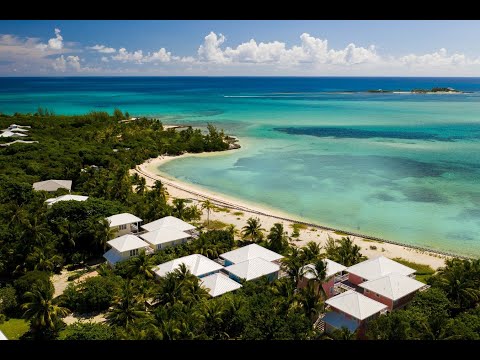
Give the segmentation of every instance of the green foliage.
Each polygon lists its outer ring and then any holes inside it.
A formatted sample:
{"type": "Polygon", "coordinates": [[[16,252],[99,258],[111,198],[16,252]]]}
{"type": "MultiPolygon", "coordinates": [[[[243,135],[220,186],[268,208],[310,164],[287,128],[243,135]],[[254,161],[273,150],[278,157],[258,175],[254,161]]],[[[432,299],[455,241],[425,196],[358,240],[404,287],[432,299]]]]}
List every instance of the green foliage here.
{"type": "Polygon", "coordinates": [[[394,258],[393,260],[411,268],[416,270],[416,278],[417,280],[422,282],[427,283],[430,276],[434,274],[436,272],[429,265],[414,263],[401,258],[394,258]]]}
{"type": "Polygon", "coordinates": [[[288,248],[288,236],[281,223],[275,223],[270,230],[270,232],[267,236],[267,247],[271,250],[275,252],[283,254],[288,248]]]}
{"type": "Polygon", "coordinates": [[[328,239],[325,248],[326,253],[326,257],[343,265],[348,267],[358,263],[367,259],[360,252],[361,248],[357,245],[348,237],[343,237],[339,240],[334,240],[331,238],[328,239]]]}
{"type": "Polygon", "coordinates": [[[40,284],[48,284],[53,287],[53,284],[51,283],[50,276],[47,272],[39,271],[34,270],[36,271],[31,271],[26,273],[18,279],[14,281],[14,286],[19,302],[23,302],[24,296],[26,292],[32,291],[33,287],[40,284]]]}
{"type": "Polygon", "coordinates": [[[13,310],[17,305],[17,300],[15,288],[10,285],[8,285],[0,289],[0,314],[4,314],[9,312],[13,310]]]}
{"type": "Polygon", "coordinates": [[[211,230],[218,230],[226,228],[229,225],[219,220],[213,220],[208,223],[209,222],[204,222],[203,225],[204,226],[211,230]]]}
{"type": "Polygon", "coordinates": [[[242,234],[244,239],[248,239],[249,240],[253,243],[259,242],[264,239],[263,238],[263,231],[265,231],[266,230],[261,227],[260,219],[256,218],[249,218],[247,221],[247,225],[245,225],[242,229],[242,234]]]}
{"type": "Polygon", "coordinates": [[[68,326],[60,333],[59,338],[61,340],[103,340],[116,340],[116,335],[112,328],[108,325],[101,323],[82,323],[78,322],[68,326]]]}
{"type": "Polygon", "coordinates": [[[18,340],[29,330],[29,326],[28,322],[24,319],[11,318],[7,321],[0,323],[0,331],[2,331],[9,340],[18,340]]]}

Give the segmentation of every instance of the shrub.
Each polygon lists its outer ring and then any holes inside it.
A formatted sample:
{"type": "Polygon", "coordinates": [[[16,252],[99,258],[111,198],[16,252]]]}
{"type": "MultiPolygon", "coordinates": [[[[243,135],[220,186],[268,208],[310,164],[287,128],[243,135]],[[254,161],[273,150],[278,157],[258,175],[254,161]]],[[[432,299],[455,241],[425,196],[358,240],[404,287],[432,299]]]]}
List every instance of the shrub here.
{"type": "Polygon", "coordinates": [[[115,340],[115,334],[111,327],[105,324],[97,323],[81,323],[77,322],[69,326],[67,326],[60,336],[60,339],[65,340],[115,340]]]}
{"type": "Polygon", "coordinates": [[[35,284],[44,283],[48,283],[51,287],[53,285],[50,279],[50,275],[45,272],[36,270],[28,272],[24,275],[17,279],[14,283],[14,287],[16,291],[19,302],[23,302],[23,297],[26,291],[31,291],[35,284]]]}
{"type": "Polygon", "coordinates": [[[11,310],[17,306],[16,292],[14,288],[10,285],[5,286],[7,287],[0,288],[0,314],[3,314],[11,310]]]}
{"type": "Polygon", "coordinates": [[[375,245],[371,245],[368,247],[372,250],[377,250],[377,247],[375,245]]]}

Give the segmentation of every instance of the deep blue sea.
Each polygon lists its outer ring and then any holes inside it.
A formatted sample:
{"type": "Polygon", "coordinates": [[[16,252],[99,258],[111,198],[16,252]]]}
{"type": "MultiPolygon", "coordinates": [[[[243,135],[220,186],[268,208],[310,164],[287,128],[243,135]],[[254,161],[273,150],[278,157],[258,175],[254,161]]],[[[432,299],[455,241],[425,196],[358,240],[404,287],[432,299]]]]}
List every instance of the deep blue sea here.
{"type": "Polygon", "coordinates": [[[15,112],[35,112],[39,106],[52,110],[58,114],[82,114],[92,110],[114,111],[115,106],[134,115],[142,115],[160,118],[166,124],[180,123],[201,126],[211,123],[240,138],[242,149],[211,157],[193,157],[172,161],[161,167],[160,171],[187,182],[250,202],[268,206],[317,223],[412,244],[464,254],[480,255],[480,78],[350,78],[328,77],[310,78],[288,77],[131,77],[109,78],[103,77],[71,78],[0,78],[0,112],[11,114],[15,112]],[[467,92],[462,94],[417,94],[401,93],[416,88],[450,87],[467,92]],[[395,90],[400,93],[367,93],[373,89],[395,90]]]}

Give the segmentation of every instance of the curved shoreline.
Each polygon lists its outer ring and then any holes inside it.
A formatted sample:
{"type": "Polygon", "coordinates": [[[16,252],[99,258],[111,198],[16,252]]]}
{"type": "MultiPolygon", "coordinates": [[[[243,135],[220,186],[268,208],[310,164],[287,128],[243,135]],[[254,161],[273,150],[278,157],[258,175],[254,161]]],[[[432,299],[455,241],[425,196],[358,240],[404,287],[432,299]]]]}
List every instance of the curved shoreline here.
{"type": "MultiPolygon", "coordinates": [[[[169,161],[183,157],[197,156],[206,157],[226,154],[223,152],[188,154],[177,156],[162,156],[150,159],[130,170],[137,173],[147,180],[147,185],[153,185],[155,180],[160,180],[166,185],[167,189],[173,198],[182,197],[187,197],[191,200],[199,202],[208,199],[218,206],[225,208],[256,215],[261,218],[262,224],[272,224],[276,222],[284,222],[287,230],[290,224],[297,223],[307,225],[309,229],[300,231],[302,240],[298,240],[300,247],[309,241],[315,241],[323,244],[328,236],[338,238],[342,236],[334,232],[338,232],[351,236],[355,243],[363,245],[362,252],[369,257],[381,255],[393,257],[400,257],[410,261],[429,264],[435,269],[443,265],[444,259],[450,257],[467,258],[471,257],[440,250],[432,249],[420,246],[404,244],[390,240],[329,227],[306,221],[300,218],[298,220],[290,214],[283,213],[277,209],[270,209],[257,204],[253,205],[225,195],[201,188],[197,185],[188,183],[172,178],[158,170],[159,166],[169,161]]],[[[231,213],[220,215],[211,212],[210,216],[211,220],[218,220],[233,224],[240,228],[242,224],[240,217],[234,217],[231,213]]],[[[269,227],[264,225],[268,232],[269,227]]]]}

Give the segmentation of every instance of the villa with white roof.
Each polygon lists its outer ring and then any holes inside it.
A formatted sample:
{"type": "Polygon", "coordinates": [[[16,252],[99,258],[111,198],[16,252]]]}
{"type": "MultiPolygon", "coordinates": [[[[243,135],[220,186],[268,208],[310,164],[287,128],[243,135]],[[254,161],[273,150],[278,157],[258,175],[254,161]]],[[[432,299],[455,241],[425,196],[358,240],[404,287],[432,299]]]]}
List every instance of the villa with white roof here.
{"type": "Polygon", "coordinates": [[[219,296],[224,294],[238,289],[242,287],[242,285],[235,281],[231,279],[227,276],[219,272],[202,278],[201,282],[204,288],[208,290],[210,296],[215,297],[219,296]]]}
{"type": "Polygon", "coordinates": [[[392,273],[385,276],[359,284],[359,287],[363,288],[363,294],[368,297],[386,305],[390,311],[403,307],[410,301],[419,290],[426,288],[425,284],[410,277],[396,273],[392,273]]]}
{"type": "Polygon", "coordinates": [[[139,254],[140,251],[143,250],[148,254],[153,252],[148,243],[147,243],[135,235],[127,234],[108,241],[107,244],[111,246],[111,249],[106,252],[103,256],[108,261],[109,265],[114,266],[118,262],[126,260],[139,254]]]}
{"type": "Polygon", "coordinates": [[[239,282],[243,280],[250,281],[264,276],[267,277],[269,281],[275,281],[279,276],[280,266],[261,257],[256,257],[251,259],[228,266],[224,268],[224,271],[228,272],[230,278],[234,280],[239,282]]]}
{"type": "Polygon", "coordinates": [[[9,130],[4,130],[0,135],[0,137],[24,137],[28,136],[27,134],[23,134],[23,133],[16,132],[9,130]]]}
{"type": "Polygon", "coordinates": [[[72,180],[57,180],[51,179],[53,180],[49,180],[37,182],[36,181],[33,185],[33,189],[37,191],[41,191],[39,190],[50,192],[54,192],[61,188],[67,189],[70,193],[72,185],[72,180]]]}
{"type": "Polygon", "coordinates": [[[54,198],[47,199],[45,202],[46,203],[48,207],[50,207],[54,204],[61,201],[86,201],[88,198],[88,196],[74,195],[64,195],[54,198]]]}
{"type": "Polygon", "coordinates": [[[225,261],[225,266],[239,263],[256,258],[262,258],[269,262],[273,262],[278,263],[279,260],[283,258],[283,256],[277,253],[256,244],[251,244],[222,254],[219,257],[225,261]]]}
{"type": "Polygon", "coordinates": [[[180,231],[186,232],[191,234],[196,228],[192,225],[182,220],[172,216],[169,216],[162,218],[146,224],[142,225],[141,228],[149,232],[157,230],[165,227],[174,228],[180,231]]]}
{"type": "Polygon", "coordinates": [[[158,250],[163,249],[167,247],[182,244],[188,242],[191,238],[191,234],[177,229],[172,227],[163,227],[156,230],[141,234],[139,236],[150,244],[154,250],[158,250]]]}
{"type": "Polygon", "coordinates": [[[184,264],[191,273],[197,277],[202,278],[216,273],[220,271],[224,267],[213,261],[203,255],[197,254],[194,254],[186,256],[163,263],[157,266],[153,269],[156,275],[160,277],[164,277],[166,275],[170,272],[175,270],[180,267],[181,264],[184,264]]]}
{"type": "Polygon", "coordinates": [[[110,224],[110,228],[116,229],[118,236],[138,231],[140,222],[143,220],[136,216],[129,213],[122,213],[107,217],[106,219],[110,224]]]}
{"type": "Polygon", "coordinates": [[[373,280],[387,275],[393,273],[397,273],[406,276],[414,277],[415,270],[383,256],[379,256],[359,263],[349,267],[346,270],[349,274],[348,278],[349,282],[355,285],[358,285],[366,281],[373,280]]]}
{"type": "Polygon", "coordinates": [[[348,328],[351,332],[356,332],[361,337],[364,332],[366,323],[370,320],[375,318],[387,310],[387,306],[381,303],[371,299],[353,290],[350,290],[328,299],[325,303],[328,305],[328,311],[325,315],[322,320],[325,324],[325,332],[331,332],[336,329],[340,329],[344,327],[348,328]]]}
{"type": "MultiPolygon", "coordinates": [[[[347,279],[349,275],[341,275],[341,273],[348,268],[340,264],[329,259],[325,259],[326,267],[326,281],[322,285],[322,286],[328,299],[336,294],[334,285],[347,279]]],[[[315,271],[314,264],[308,264],[301,268],[300,271],[301,276],[299,280],[298,287],[300,288],[305,287],[310,280],[315,278],[315,274],[311,271],[315,271]]]]}

